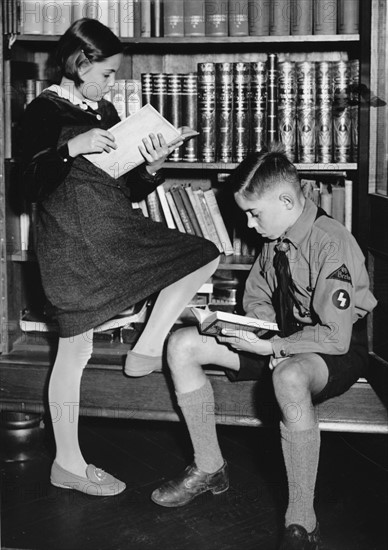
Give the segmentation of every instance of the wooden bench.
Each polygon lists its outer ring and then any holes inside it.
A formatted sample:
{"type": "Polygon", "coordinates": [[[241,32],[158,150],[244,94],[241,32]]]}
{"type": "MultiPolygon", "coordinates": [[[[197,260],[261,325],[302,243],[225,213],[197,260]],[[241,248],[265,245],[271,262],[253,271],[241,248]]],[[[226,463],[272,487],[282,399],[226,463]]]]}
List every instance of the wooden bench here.
{"type": "MultiPolygon", "coordinates": [[[[145,377],[131,379],[123,375],[122,367],[128,346],[124,344],[107,349],[96,346],[91,360],[85,370],[81,388],[81,415],[117,418],[179,421],[180,417],[176,408],[172,384],[167,372],[155,372],[145,377]]],[[[12,353],[0,357],[0,409],[9,410],[42,411],[46,409],[47,389],[50,367],[54,361],[53,353],[48,346],[33,346],[21,343],[17,345],[12,353]]],[[[372,385],[364,379],[360,379],[346,394],[329,400],[317,407],[321,430],[332,431],[388,434],[387,408],[384,402],[385,389],[376,392],[372,385]]],[[[246,426],[263,426],[278,423],[279,412],[271,390],[271,385],[260,385],[255,382],[231,383],[221,370],[208,370],[215,393],[217,423],[246,426]]],[[[290,409],[290,414],[298,415],[298,411],[290,409]]],[[[204,408],[204,419],[209,411],[204,408]]]]}

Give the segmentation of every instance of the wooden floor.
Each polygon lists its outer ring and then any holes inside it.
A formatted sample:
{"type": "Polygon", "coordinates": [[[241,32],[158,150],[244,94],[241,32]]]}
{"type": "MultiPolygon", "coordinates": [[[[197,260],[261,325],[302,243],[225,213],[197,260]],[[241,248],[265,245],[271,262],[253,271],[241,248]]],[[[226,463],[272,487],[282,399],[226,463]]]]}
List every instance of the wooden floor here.
{"type": "MultiPolygon", "coordinates": [[[[221,447],[230,466],[231,489],[218,497],[208,494],[200,497],[189,506],[179,509],[162,509],[149,500],[150,492],[166,477],[172,476],[184,468],[191,454],[185,430],[180,424],[124,420],[82,419],[80,433],[86,459],[118,476],[127,483],[127,490],[115,498],[98,498],[52,487],[48,481],[53,449],[50,434],[35,456],[24,462],[5,462],[1,463],[2,481],[2,548],[45,550],[254,550],[275,550],[281,528],[286,496],[285,477],[277,434],[269,429],[219,426],[221,447]]],[[[386,550],[388,546],[386,519],[387,503],[387,437],[380,435],[322,433],[321,464],[317,486],[317,507],[326,550],[386,550]]]]}

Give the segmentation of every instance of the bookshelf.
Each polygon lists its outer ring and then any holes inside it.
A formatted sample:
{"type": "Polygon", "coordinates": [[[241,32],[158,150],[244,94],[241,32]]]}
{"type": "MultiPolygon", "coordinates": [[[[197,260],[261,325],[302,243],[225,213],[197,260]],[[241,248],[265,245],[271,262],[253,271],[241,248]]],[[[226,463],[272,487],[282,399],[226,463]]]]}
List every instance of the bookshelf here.
{"type": "MultiPolygon", "coordinates": [[[[299,61],[307,59],[312,61],[326,59],[333,61],[344,59],[361,59],[361,44],[369,39],[369,20],[364,20],[359,34],[302,35],[294,36],[157,37],[121,38],[126,47],[125,59],[117,75],[117,79],[140,79],[141,73],[185,73],[195,71],[199,62],[231,62],[265,60],[268,53],[277,53],[279,60],[288,59],[299,61]]],[[[5,103],[6,113],[3,135],[1,160],[5,176],[2,185],[4,200],[7,204],[7,212],[5,224],[2,229],[6,244],[2,258],[2,269],[1,290],[4,307],[3,326],[18,326],[21,311],[30,305],[38,302],[41,295],[41,288],[35,294],[34,285],[39,286],[36,260],[32,251],[19,250],[20,230],[17,213],[12,209],[11,190],[18,159],[6,154],[12,139],[10,109],[16,109],[6,90],[12,90],[13,79],[19,69],[36,67],[35,78],[52,79],[54,73],[50,56],[59,37],[55,35],[22,35],[17,36],[11,47],[8,40],[4,39],[4,61],[2,74],[2,99],[5,103]]],[[[204,162],[169,162],[165,164],[166,184],[200,180],[222,193],[223,182],[218,180],[218,173],[230,173],[238,163],[204,162]]],[[[309,177],[348,177],[354,181],[353,192],[358,204],[358,187],[366,184],[359,180],[359,162],[325,164],[321,163],[295,164],[301,173],[309,177]]],[[[239,284],[242,285],[253,261],[252,256],[235,255],[223,256],[218,270],[222,276],[235,272],[239,272],[239,284]]],[[[1,343],[3,352],[9,352],[16,348],[23,335],[18,329],[8,330],[3,328],[1,343]]],[[[355,234],[359,233],[359,204],[354,212],[353,225],[355,234]]],[[[360,5],[369,4],[369,0],[363,0],[360,5]]],[[[232,220],[227,227],[230,231],[232,220]]]]}

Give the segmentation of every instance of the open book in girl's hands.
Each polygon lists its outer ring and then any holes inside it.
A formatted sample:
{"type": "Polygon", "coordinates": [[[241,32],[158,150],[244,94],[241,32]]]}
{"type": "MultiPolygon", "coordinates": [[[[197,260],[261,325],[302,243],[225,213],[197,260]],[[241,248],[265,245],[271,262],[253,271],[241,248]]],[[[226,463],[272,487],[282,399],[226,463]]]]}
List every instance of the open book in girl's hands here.
{"type": "Polygon", "coordinates": [[[222,329],[226,329],[243,330],[256,333],[270,331],[279,331],[277,323],[267,321],[222,311],[212,311],[207,307],[203,309],[196,307],[191,307],[191,311],[199,322],[199,329],[202,334],[216,336],[221,334],[222,329]]]}
{"type": "Polygon", "coordinates": [[[110,153],[105,152],[88,154],[84,155],[84,157],[98,167],[106,172],[115,179],[128,172],[145,161],[139,150],[143,138],[148,138],[150,133],[156,134],[161,133],[169,147],[198,135],[198,132],[185,126],[180,129],[176,128],[155,109],[150,104],[146,104],[140,110],[121,121],[109,129],[116,141],[117,149],[111,149],[110,153]]]}

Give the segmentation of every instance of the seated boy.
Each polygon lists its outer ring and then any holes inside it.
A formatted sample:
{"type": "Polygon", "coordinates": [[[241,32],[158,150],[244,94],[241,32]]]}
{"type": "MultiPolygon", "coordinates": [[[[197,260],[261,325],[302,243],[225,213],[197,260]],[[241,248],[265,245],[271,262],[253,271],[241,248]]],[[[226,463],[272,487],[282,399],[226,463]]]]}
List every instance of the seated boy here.
{"type": "Polygon", "coordinates": [[[214,399],[211,385],[202,367],[210,364],[225,367],[235,380],[260,379],[266,369],[271,369],[275,395],[281,414],[280,435],[289,488],[289,500],[280,550],[315,550],[320,547],[319,530],[313,504],[320,445],[320,435],[314,404],[345,392],[365,373],[368,360],[364,318],[377,304],[369,289],[369,279],[364,263],[364,257],[356,241],[343,225],[329,217],[302,193],[297,170],[277,144],[271,150],[249,155],[237,168],[230,179],[237,205],[246,213],[248,226],[256,230],[264,239],[264,245],[247,279],[243,303],[247,316],[277,322],[281,332],[270,339],[252,338],[251,332],[231,331],[219,338],[203,337],[194,326],[173,333],[168,345],[168,359],[179,404],[187,424],[194,450],[194,462],[179,476],[154,491],[151,498],[156,504],[169,507],[182,506],[207,490],[215,494],[228,490],[228,471],[217,441],[214,415],[209,415],[214,399]],[[202,416],[206,409],[206,420],[202,416]]]}

